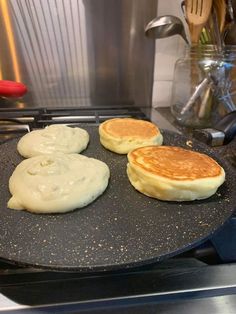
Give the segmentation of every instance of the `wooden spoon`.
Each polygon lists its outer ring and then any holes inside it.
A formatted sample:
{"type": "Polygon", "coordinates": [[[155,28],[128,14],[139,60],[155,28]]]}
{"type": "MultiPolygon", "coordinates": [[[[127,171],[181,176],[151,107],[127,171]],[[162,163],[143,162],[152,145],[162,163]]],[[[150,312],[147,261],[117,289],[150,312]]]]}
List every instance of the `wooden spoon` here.
{"type": "Polygon", "coordinates": [[[192,44],[197,44],[199,41],[200,35],[202,31],[203,28],[207,22],[211,12],[212,6],[212,0],[185,0],[186,13],[187,23],[188,21],[189,28],[192,44]]]}

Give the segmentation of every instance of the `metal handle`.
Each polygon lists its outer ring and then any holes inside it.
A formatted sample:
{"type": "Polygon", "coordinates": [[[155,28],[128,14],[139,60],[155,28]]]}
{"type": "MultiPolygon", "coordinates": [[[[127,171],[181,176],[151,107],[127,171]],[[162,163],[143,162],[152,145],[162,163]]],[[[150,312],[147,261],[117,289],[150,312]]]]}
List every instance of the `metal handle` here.
{"type": "Polygon", "coordinates": [[[232,111],[234,112],[231,112],[225,116],[215,125],[215,129],[224,132],[225,136],[224,144],[227,143],[233,139],[236,135],[236,111],[232,111]]]}
{"type": "Polygon", "coordinates": [[[210,85],[211,81],[210,77],[205,77],[195,88],[194,92],[193,93],[188,101],[184,106],[181,111],[180,114],[183,115],[191,108],[197,99],[201,94],[206,87],[210,85]]]}

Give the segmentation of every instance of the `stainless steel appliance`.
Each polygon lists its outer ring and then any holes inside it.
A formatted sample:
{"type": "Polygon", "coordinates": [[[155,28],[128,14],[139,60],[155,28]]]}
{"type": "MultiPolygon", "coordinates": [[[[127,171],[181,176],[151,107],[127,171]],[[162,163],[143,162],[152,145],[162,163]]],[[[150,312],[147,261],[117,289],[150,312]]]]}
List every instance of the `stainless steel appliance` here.
{"type": "MultiPolygon", "coordinates": [[[[154,42],[144,36],[144,26],[156,16],[156,1],[152,0],[114,1],[110,0],[26,1],[9,0],[0,2],[0,40],[6,44],[0,48],[1,78],[25,82],[29,91],[22,99],[11,99],[1,98],[0,103],[0,114],[1,120],[0,137],[2,142],[35,128],[40,128],[52,123],[62,123],[71,124],[86,123],[96,125],[108,118],[130,116],[145,119],[150,118],[161,127],[179,132],[172,123],[168,112],[156,111],[151,108],[151,100],[154,52],[154,42]]],[[[236,263],[226,264],[218,255],[211,243],[207,242],[174,258],[150,265],[126,270],[100,273],[59,272],[14,265],[1,260],[0,267],[0,312],[19,313],[81,313],[86,312],[93,313],[148,313],[158,311],[168,313],[200,312],[234,313],[235,306],[236,280],[236,263]]],[[[233,144],[229,144],[229,161],[233,158],[232,150],[233,144]]],[[[225,147],[221,154],[225,154],[225,147]]]]}
{"type": "Polygon", "coordinates": [[[0,2],[0,40],[2,44],[0,51],[0,79],[20,81],[26,84],[29,91],[26,104],[19,104],[18,106],[58,107],[73,106],[79,107],[89,105],[93,106],[102,105],[109,106],[113,104],[134,104],[145,107],[150,107],[151,103],[154,57],[154,41],[144,37],[144,27],[157,13],[157,0],[118,0],[97,0],[72,0],[54,1],[44,0],[25,1],[11,0],[0,2]]]}

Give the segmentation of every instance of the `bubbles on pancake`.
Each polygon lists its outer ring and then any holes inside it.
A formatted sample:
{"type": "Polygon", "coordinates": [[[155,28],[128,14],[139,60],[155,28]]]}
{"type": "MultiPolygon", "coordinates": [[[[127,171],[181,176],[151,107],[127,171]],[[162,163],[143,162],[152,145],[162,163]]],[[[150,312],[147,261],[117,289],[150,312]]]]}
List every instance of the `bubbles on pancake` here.
{"type": "Polygon", "coordinates": [[[71,211],[77,208],[84,207],[92,202],[104,192],[107,187],[110,175],[110,171],[107,165],[102,161],[77,154],[68,154],[56,153],[58,154],[42,155],[36,156],[22,161],[15,169],[9,180],[9,189],[12,195],[11,199],[8,202],[8,207],[14,209],[25,209],[32,212],[39,213],[59,213],[71,211]]]}
{"type": "Polygon", "coordinates": [[[89,142],[89,135],[87,131],[81,128],[75,127],[74,128],[63,125],[57,124],[53,124],[45,128],[32,131],[24,135],[19,141],[17,145],[17,149],[20,155],[27,158],[44,154],[52,154],[58,152],[68,154],[75,153],[79,153],[83,151],[87,146],[89,142]]]}

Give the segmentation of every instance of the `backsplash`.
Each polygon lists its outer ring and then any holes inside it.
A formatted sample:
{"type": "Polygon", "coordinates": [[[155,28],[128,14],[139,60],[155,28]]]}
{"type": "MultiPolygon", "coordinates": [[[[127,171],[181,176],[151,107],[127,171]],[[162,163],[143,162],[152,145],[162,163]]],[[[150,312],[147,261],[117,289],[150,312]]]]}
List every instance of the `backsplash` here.
{"type": "MultiPolygon", "coordinates": [[[[185,50],[186,44],[180,36],[174,36],[164,39],[156,39],[156,45],[155,62],[154,77],[153,94],[152,101],[153,107],[157,107],[170,106],[171,100],[172,85],[173,81],[174,65],[176,60],[183,55],[185,50]]],[[[183,14],[181,8],[181,4],[182,0],[158,0],[158,16],[167,15],[174,15],[179,17],[184,23],[186,25],[183,14]]]]}

